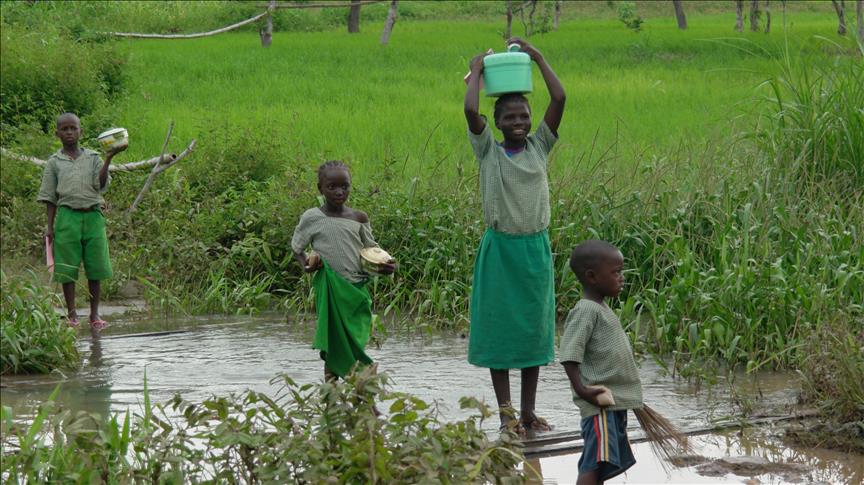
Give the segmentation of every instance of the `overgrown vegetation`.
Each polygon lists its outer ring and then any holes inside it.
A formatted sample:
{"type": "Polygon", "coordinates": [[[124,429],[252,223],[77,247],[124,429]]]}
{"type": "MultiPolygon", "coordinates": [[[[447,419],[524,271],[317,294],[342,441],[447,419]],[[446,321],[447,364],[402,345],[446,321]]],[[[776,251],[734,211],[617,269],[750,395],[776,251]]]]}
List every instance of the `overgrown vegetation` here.
{"type": "Polygon", "coordinates": [[[327,483],[523,483],[523,473],[515,468],[523,459],[515,437],[505,434],[494,442],[479,427],[493,413],[486,405],[470,398],[462,398],[462,408],[476,410],[473,416],[463,421],[440,423],[436,408],[413,396],[387,391],[387,375],[374,375],[374,366],[335,383],[298,385],[286,375],[276,378],[284,386],[276,398],[249,390],[241,395],[215,396],[200,403],[185,402],[179,395],[164,405],[150,403],[145,377],[144,405],[141,414],[101,416],[85,413],[72,414],[57,407],[53,398],[43,404],[30,425],[14,423],[10,408],[3,406],[3,446],[2,475],[5,481],[43,483],[288,483],[308,484],[327,483]],[[373,405],[389,410],[387,420],[375,416],[373,405]]]}
{"type": "MultiPolygon", "coordinates": [[[[36,134],[52,132],[57,114],[64,111],[76,112],[83,118],[103,127],[110,115],[110,104],[122,90],[125,84],[124,71],[126,57],[113,42],[98,42],[76,39],[67,31],[51,26],[37,30],[6,24],[5,11],[0,46],[0,67],[4,75],[0,78],[0,126],[2,130],[0,141],[5,146],[14,141],[27,141],[36,134]]],[[[98,130],[88,134],[95,138],[98,130]]]]}
{"type": "Polygon", "coordinates": [[[75,369],[79,364],[80,359],[76,344],[75,331],[66,324],[54,310],[55,305],[60,306],[62,303],[58,297],[39,284],[34,284],[32,279],[16,276],[8,276],[5,271],[0,270],[0,293],[2,293],[2,306],[0,306],[0,374],[19,373],[47,373],[55,369],[75,369]]]}
{"type": "Polygon", "coordinates": [[[864,349],[864,318],[859,317],[851,322],[847,321],[847,316],[842,314],[832,319],[827,319],[803,340],[803,346],[810,363],[802,368],[802,373],[805,379],[804,398],[826,412],[826,416],[838,423],[857,422],[864,426],[864,349]]]}
{"type": "Polygon", "coordinates": [[[800,365],[804,385],[802,399],[806,405],[819,409],[822,413],[817,423],[804,423],[786,430],[786,437],[799,445],[824,448],[831,448],[864,454],[864,355],[864,318],[859,317],[850,322],[847,315],[840,314],[835,318],[826,320],[809,334],[802,343],[805,358],[800,365]]]}
{"type": "MultiPolygon", "coordinates": [[[[634,41],[614,18],[572,25],[537,41],[567,86],[570,99],[560,144],[552,158],[553,242],[561,312],[572,305],[580,290],[565,261],[572,246],[587,237],[602,237],[621,247],[628,261],[628,283],[619,308],[641,350],[672,355],[679,372],[700,375],[718,360],[752,369],[795,366],[804,337],[838,312],[851,321],[861,315],[864,298],[864,196],[862,178],[862,68],[859,50],[809,38],[834,22],[830,17],[795,27],[784,46],[761,34],[750,43],[698,41],[729,31],[724,19],[682,33],[657,21],[634,41]],[[622,121],[617,135],[608,123],[617,118],[622,121]],[[737,122],[717,121],[741,115],[737,122]]],[[[313,167],[327,158],[344,158],[351,164],[355,186],[351,204],[370,212],[378,241],[401,261],[398,277],[373,283],[379,314],[401,313],[424,325],[465,328],[473,257],[483,228],[475,171],[459,110],[462,86],[450,79],[464,70],[464,56],[495,38],[495,24],[470,22],[454,27],[441,23],[403,24],[405,42],[378,49],[374,35],[361,35],[352,43],[339,34],[286,34],[285,51],[261,49],[254,34],[232,34],[200,41],[119,43],[129,60],[129,90],[110,108],[119,113],[109,123],[84,117],[85,130],[92,134],[111,124],[130,127],[133,143],[130,158],[152,156],[161,142],[168,116],[178,122],[177,137],[198,137],[200,149],[159,180],[131,222],[121,217],[146,174],[120,174],[113,180],[107,213],[116,275],[107,289],[108,295],[129,278],[141,281],[148,301],[166,311],[251,313],[275,307],[290,311],[311,309],[309,282],[293,261],[287,244],[301,211],[317,204],[313,167]],[[274,80],[273,72],[292,72],[291,84],[274,80]],[[456,40],[442,47],[442,31],[456,40]]],[[[34,202],[40,171],[37,167],[2,157],[0,204],[4,256],[23,259],[40,256],[43,208],[34,202]]],[[[50,154],[51,137],[37,131],[18,132],[13,147],[29,154],[50,154]]],[[[532,104],[542,107],[544,93],[535,93],[532,104]]]]}

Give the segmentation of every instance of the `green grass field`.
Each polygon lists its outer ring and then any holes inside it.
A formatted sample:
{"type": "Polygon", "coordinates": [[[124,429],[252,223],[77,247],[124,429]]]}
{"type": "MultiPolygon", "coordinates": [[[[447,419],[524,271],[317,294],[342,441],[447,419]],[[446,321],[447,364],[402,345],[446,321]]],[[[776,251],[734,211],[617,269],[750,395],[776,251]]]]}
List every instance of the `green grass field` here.
{"type": "MultiPolygon", "coordinates": [[[[378,168],[383,161],[406,161],[411,170],[472,162],[462,113],[463,79],[470,56],[489,47],[502,49],[498,23],[463,22],[398,23],[389,47],[378,45],[379,25],[368,23],[362,34],[350,35],[341,31],[313,33],[277,33],[271,49],[262,49],[256,34],[241,33],[196,40],[170,41],[125,41],[129,56],[129,95],[119,103],[117,123],[130,129],[133,144],[125,158],[138,159],[158,153],[169,120],[176,121],[175,146],[197,137],[202,145],[219,142],[207,138],[213,127],[263,131],[279,138],[279,158],[311,167],[330,157],[352,161],[357,175],[378,168]]],[[[761,94],[756,87],[780,66],[774,58],[787,40],[776,20],[774,33],[734,33],[732,14],[692,18],[689,31],[679,31],[671,18],[652,20],[640,34],[630,32],[618,20],[583,20],[563,23],[559,31],[532,37],[564,83],[569,98],[556,158],[566,164],[590,148],[595,135],[597,149],[606,149],[616,142],[621,164],[629,164],[637,154],[657,155],[679,144],[697,145],[705,141],[727,140],[751,120],[735,124],[761,94]]],[[[820,14],[798,13],[788,29],[788,41],[793,49],[821,50],[829,43],[813,37],[832,33],[833,19],[820,14]]],[[[537,123],[548,99],[541,77],[535,68],[535,92],[530,96],[537,123]]],[[[490,97],[481,104],[491,116],[490,97]]]]}
{"type": "MultiPolygon", "coordinates": [[[[130,130],[131,147],[116,163],[157,155],[170,120],[176,122],[171,151],[180,151],[191,137],[200,141],[195,154],[158,178],[133,219],[123,217],[147,173],[118,174],[111,185],[107,215],[115,275],[105,290],[110,297],[128,280],[139,281],[152,308],[195,313],[248,313],[276,308],[290,312],[311,310],[309,282],[293,259],[287,243],[301,212],[317,203],[313,169],[325,159],[340,158],[352,164],[355,189],[350,203],[371,213],[377,240],[401,262],[397,277],[372,283],[377,311],[416,326],[466,329],[473,260],[484,223],[462,109],[468,58],[489,47],[501,49],[502,16],[491,16],[486,4],[448,3],[440,19],[426,21],[436,4],[410,4],[387,46],[378,45],[382,17],[365,16],[361,35],[344,33],[344,19],[321,17],[315,32],[277,31],[272,48],[263,49],[254,30],[203,39],[70,42],[86,12],[125,11],[140,24],[115,27],[151,31],[162,25],[189,32],[205,9],[189,3],[149,4],[87,2],[78,11],[66,4],[3,4],[3,23],[22,19],[3,30],[4,101],[3,146],[46,158],[53,148],[49,128],[55,112],[80,107],[88,137],[118,124],[130,130]],[[54,21],[65,13],[78,15],[63,32],[54,21]],[[71,71],[84,81],[65,85],[71,71]],[[179,17],[158,18],[176,7],[179,17]],[[55,43],[33,44],[40,34],[55,43]]],[[[830,4],[793,4],[785,23],[775,8],[772,33],[735,33],[732,2],[697,4],[709,11],[690,13],[688,31],[678,30],[665,1],[666,16],[649,16],[641,33],[630,32],[602,2],[594,2],[583,17],[568,9],[559,31],[531,37],[561,78],[569,96],[559,144],[553,154],[551,236],[560,316],[566,313],[581,291],[566,262],[570,249],[585,238],[603,238],[618,245],[626,256],[628,286],[615,306],[639,350],[672,356],[679,371],[711,376],[714,359],[753,368],[794,366],[803,337],[826,321],[856,323],[864,313],[864,245],[862,241],[864,186],[864,71],[853,39],[838,37],[830,4]]],[[[32,165],[3,157],[0,213],[5,271],[40,259],[44,208],[34,201],[41,171],[32,165]]],[[[211,4],[215,22],[243,18],[236,2],[211,4]]],[[[538,73],[531,97],[538,123],[547,99],[538,73]]],[[[662,13],[656,3],[639,2],[641,12],[662,13]]],[[[88,29],[103,28],[109,16],[95,16],[88,29]]],[[[491,115],[491,99],[483,99],[482,110],[491,115]]]]}

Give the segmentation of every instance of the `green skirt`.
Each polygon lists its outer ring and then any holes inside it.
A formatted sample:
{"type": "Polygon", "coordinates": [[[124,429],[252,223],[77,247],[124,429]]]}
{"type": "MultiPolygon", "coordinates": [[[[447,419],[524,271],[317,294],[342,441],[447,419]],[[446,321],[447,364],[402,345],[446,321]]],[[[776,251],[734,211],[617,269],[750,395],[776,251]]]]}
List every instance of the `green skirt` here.
{"type": "Polygon", "coordinates": [[[330,268],[325,261],[324,266],[318,271],[313,279],[313,285],[316,295],[317,325],[313,348],[320,350],[320,355],[327,368],[340,377],[346,376],[358,361],[366,366],[374,361],[365,354],[365,347],[369,339],[372,318],[371,305],[371,298],[364,283],[352,284],[330,268]]]}
{"type": "Polygon", "coordinates": [[[471,300],[471,315],[468,360],[473,365],[494,369],[525,368],[548,364],[554,360],[555,301],[553,267],[550,243],[547,230],[525,235],[515,235],[499,232],[490,228],[484,233],[475,262],[471,300]]]}

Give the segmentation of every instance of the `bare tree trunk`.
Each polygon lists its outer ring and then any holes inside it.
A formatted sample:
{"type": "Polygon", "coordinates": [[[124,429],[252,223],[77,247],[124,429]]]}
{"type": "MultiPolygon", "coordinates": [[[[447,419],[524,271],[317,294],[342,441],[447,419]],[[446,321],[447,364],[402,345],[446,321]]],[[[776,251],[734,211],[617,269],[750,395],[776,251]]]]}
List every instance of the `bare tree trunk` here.
{"type": "Polygon", "coordinates": [[[270,14],[266,18],[265,26],[259,30],[259,35],[261,39],[262,47],[268,48],[272,43],[273,26],[272,19],[273,12],[275,11],[276,0],[270,0],[269,4],[269,8],[270,14]]]}
{"type": "Polygon", "coordinates": [[[359,0],[352,0],[349,14],[348,23],[348,33],[360,33],[360,10],[361,6],[359,0]]]}
{"type": "Polygon", "coordinates": [[[845,10],[844,0],[836,1],[838,0],[832,0],[832,3],[837,14],[838,20],[838,29],[837,31],[838,35],[846,35],[845,10]]]}
{"type": "Polygon", "coordinates": [[[531,7],[529,12],[528,23],[528,27],[526,30],[526,37],[530,37],[534,32],[534,16],[536,9],[537,4],[537,0],[530,0],[530,5],[531,7]]]}
{"type": "Polygon", "coordinates": [[[864,0],[857,0],[856,5],[857,28],[859,40],[864,44],[864,0]]]}
{"type": "Polygon", "coordinates": [[[736,0],[736,18],[735,31],[739,32],[743,32],[743,22],[744,18],[743,11],[743,0],[736,0]]]}
{"type": "Polygon", "coordinates": [[[389,41],[390,36],[397,19],[397,8],[398,0],[391,0],[390,7],[388,11],[388,15],[385,24],[384,29],[382,33],[380,41],[382,45],[386,45],[389,41]]]}
{"type": "Polygon", "coordinates": [[[764,32],[768,33],[770,32],[771,22],[771,15],[769,1],[771,0],[765,0],[764,5],[765,18],[766,20],[764,32]]]}
{"type": "Polygon", "coordinates": [[[677,21],[678,27],[679,29],[683,30],[687,29],[687,23],[686,18],[681,0],[673,0],[673,4],[677,21]]]}
{"type": "Polygon", "coordinates": [[[560,17],[562,5],[562,0],[556,0],[555,5],[555,9],[553,25],[553,30],[558,31],[560,17]]]}
{"type": "Polygon", "coordinates": [[[510,39],[512,36],[512,21],[513,17],[512,6],[512,0],[508,0],[506,3],[506,18],[507,22],[506,24],[505,39],[510,39]]]}
{"type": "Polygon", "coordinates": [[[758,0],[751,0],[750,17],[750,30],[754,32],[759,31],[759,19],[760,13],[758,4],[758,0]]]}

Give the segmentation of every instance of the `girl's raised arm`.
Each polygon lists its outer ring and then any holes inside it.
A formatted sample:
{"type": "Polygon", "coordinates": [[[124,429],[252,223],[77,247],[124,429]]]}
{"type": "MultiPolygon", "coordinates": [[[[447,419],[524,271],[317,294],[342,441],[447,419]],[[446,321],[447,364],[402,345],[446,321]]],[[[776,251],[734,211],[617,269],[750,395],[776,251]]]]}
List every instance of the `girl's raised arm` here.
{"type": "Polygon", "coordinates": [[[483,69],[483,58],[488,54],[484,53],[476,56],[469,62],[470,72],[467,81],[467,86],[464,104],[464,111],[468,126],[470,131],[475,134],[479,134],[483,132],[486,122],[479,112],[479,101],[480,81],[483,69]]]}
{"type": "Polygon", "coordinates": [[[544,120],[554,135],[558,135],[557,131],[563,115],[566,99],[566,95],[562,84],[541,53],[529,43],[519,38],[511,38],[507,44],[517,43],[520,47],[521,51],[527,53],[538,66],[543,76],[547,88],[550,95],[550,102],[544,116],[544,120]]]}

